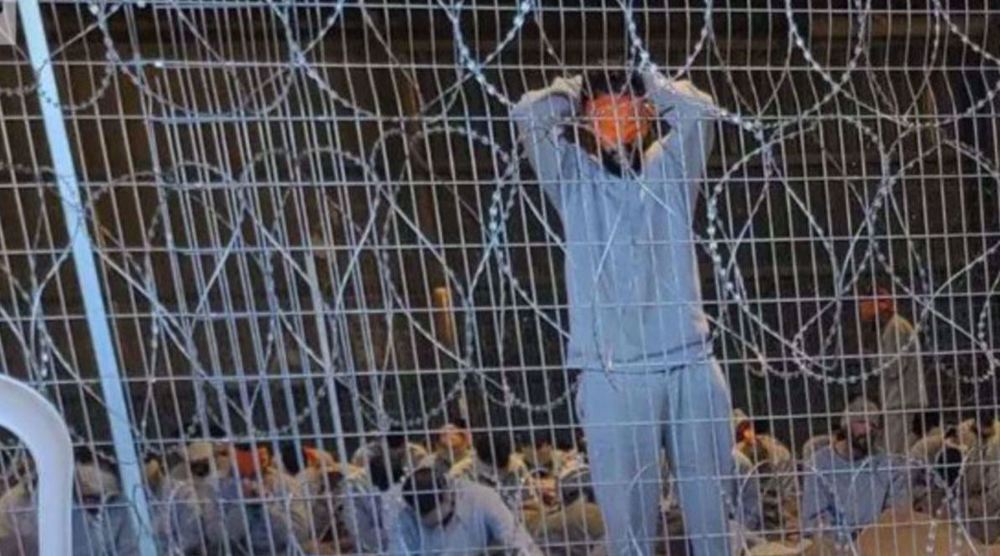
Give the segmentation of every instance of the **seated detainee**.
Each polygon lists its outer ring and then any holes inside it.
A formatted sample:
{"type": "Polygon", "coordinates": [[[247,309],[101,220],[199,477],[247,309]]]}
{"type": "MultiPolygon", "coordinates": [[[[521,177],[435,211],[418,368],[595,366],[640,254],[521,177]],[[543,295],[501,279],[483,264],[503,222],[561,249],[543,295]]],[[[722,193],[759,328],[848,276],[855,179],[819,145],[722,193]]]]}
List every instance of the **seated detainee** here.
{"type": "MultiPolygon", "coordinates": [[[[985,545],[1000,542],[1000,443],[991,433],[989,426],[981,426],[977,441],[966,453],[960,480],[960,494],[963,502],[962,523],[974,538],[985,545]]],[[[992,424],[992,417],[979,419],[980,425],[989,420],[992,424]]]]}
{"type": "Polygon", "coordinates": [[[355,480],[362,470],[337,463],[334,457],[327,452],[313,447],[302,447],[302,461],[306,464],[300,469],[294,469],[299,457],[285,457],[285,468],[290,472],[295,472],[295,479],[299,486],[309,523],[309,528],[301,542],[305,553],[348,553],[356,551],[346,528],[344,505],[348,480],[355,480]]]}
{"type": "Polygon", "coordinates": [[[596,502],[589,472],[586,466],[578,466],[559,477],[558,483],[559,506],[548,511],[532,533],[540,545],[544,546],[547,555],[568,556],[583,556],[593,553],[603,541],[604,533],[604,525],[600,509],[596,502]]]}
{"type": "Polygon", "coordinates": [[[949,446],[961,450],[964,454],[966,450],[959,436],[959,428],[955,426],[934,428],[910,447],[908,454],[909,460],[930,466],[935,462],[942,450],[949,446]]]}
{"type": "Polygon", "coordinates": [[[391,512],[387,522],[390,554],[395,556],[444,554],[455,555],[484,555],[496,550],[519,555],[542,555],[532,538],[504,504],[499,495],[493,489],[462,479],[451,479],[439,467],[433,466],[416,469],[403,483],[401,493],[402,503],[391,512]]]}
{"type": "Polygon", "coordinates": [[[365,452],[366,465],[362,473],[346,477],[344,485],[344,525],[350,536],[357,552],[365,554],[382,554],[389,548],[387,525],[395,508],[400,505],[399,494],[400,484],[408,471],[408,467],[413,455],[408,445],[404,442],[393,449],[386,444],[370,443],[365,452]]]}
{"type": "Polygon", "coordinates": [[[226,442],[211,440],[197,440],[188,444],[176,453],[168,454],[176,461],[163,479],[160,494],[154,501],[154,530],[159,542],[167,553],[211,552],[222,548],[226,541],[224,522],[224,494],[235,489],[230,485],[238,480],[233,477],[229,446],[226,442]]]}
{"type": "Polygon", "coordinates": [[[947,445],[958,447],[965,453],[970,453],[978,447],[998,440],[998,432],[993,407],[983,407],[977,411],[975,417],[963,421],[956,426],[935,427],[910,447],[908,454],[911,459],[930,464],[936,459],[939,451],[947,445]]]}
{"type": "Polygon", "coordinates": [[[471,453],[471,436],[467,420],[460,417],[454,417],[438,431],[434,447],[433,455],[440,464],[447,468],[466,458],[471,453]]]}
{"type": "Polygon", "coordinates": [[[804,465],[803,499],[801,506],[801,531],[803,535],[815,538],[821,537],[838,545],[848,545],[861,529],[877,520],[883,511],[909,502],[908,478],[904,468],[894,465],[883,455],[875,452],[876,441],[880,432],[879,406],[859,398],[848,406],[832,444],[818,449],[804,465]]]}
{"type": "Polygon", "coordinates": [[[231,446],[234,476],[237,480],[221,490],[224,503],[224,520],[230,546],[238,547],[251,553],[290,554],[300,552],[300,542],[308,537],[310,525],[305,506],[298,484],[283,468],[278,458],[273,458],[268,447],[254,443],[245,443],[231,446]]]}
{"type": "Polygon", "coordinates": [[[531,476],[522,458],[513,451],[513,443],[509,431],[502,428],[493,432],[485,431],[472,432],[472,449],[470,454],[452,467],[449,474],[454,478],[462,478],[492,488],[497,491],[509,509],[522,521],[536,523],[542,511],[541,502],[536,494],[531,476]]]}
{"type": "Polygon", "coordinates": [[[520,449],[524,462],[533,476],[550,478],[555,479],[570,468],[580,464],[583,460],[579,451],[569,450],[563,450],[556,446],[554,432],[548,429],[542,428],[531,431],[531,441],[522,445],[520,449]]]}
{"type": "Polygon", "coordinates": [[[963,451],[955,445],[948,444],[937,452],[935,461],[931,463],[923,474],[914,474],[913,509],[917,512],[933,516],[937,518],[947,518],[962,515],[958,485],[965,456],[963,451]]]}
{"type": "MultiPolygon", "coordinates": [[[[74,495],[71,513],[72,541],[72,556],[100,556],[118,554],[135,554],[138,550],[138,538],[132,525],[129,506],[123,496],[117,476],[109,464],[98,458],[97,453],[85,448],[75,450],[74,495]]],[[[26,473],[18,484],[6,492],[0,500],[0,555],[36,554],[38,550],[39,534],[46,534],[45,515],[38,516],[37,477],[32,473],[26,473]]]]}
{"type": "Polygon", "coordinates": [[[421,445],[408,441],[406,435],[394,430],[361,446],[352,454],[350,464],[355,468],[366,469],[369,465],[369,460],[374,452],[382,453],[383,448],[386,448],[400,458],[407,472],[416,468],[429,457],[427,450],[421,445]]]}
{"type": "Polygon", "coordinates": [[[770,462],[773,467],[786,467],[792,463],[791,451],[779,440],[771,435],[759,433],[755,424],[742,410],[736,409],[733,416],[734,422],[735,448],[745,456],[756,466],[765,461],[770,462]]]}
{"type": "MultiPolygon", "coordinates": [[[[734,414],[736,439],[735,454],[746,458],[750,464],[753,474],[753,486],[756,490],[754,499],[759,506],[755,511],[757,519],[754,529],[766,535],[769,540],[782,540],[794,533],[797,525],[799,492],[795,464],[787,447],[773,436],[757,433],[753,424],[739,409],[734,414]]],[[[751,527],[750,523],[743,524],[751,527]]]]}

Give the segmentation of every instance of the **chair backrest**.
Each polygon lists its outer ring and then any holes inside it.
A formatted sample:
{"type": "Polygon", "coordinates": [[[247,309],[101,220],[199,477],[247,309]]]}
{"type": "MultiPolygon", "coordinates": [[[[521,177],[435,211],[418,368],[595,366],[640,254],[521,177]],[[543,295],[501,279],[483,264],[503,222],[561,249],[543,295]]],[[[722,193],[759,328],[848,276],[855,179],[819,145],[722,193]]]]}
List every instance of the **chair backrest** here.
{"type": "Polygon", "coordinates": [[[71,530],[73,454],[69,432],[61,416],[51,404],[34,390],[19,381],[0,375],[0,426],[19,437],[32,455],[38,475],[38,531],[40,556],[64,556],[71,553],[71,530]]]}

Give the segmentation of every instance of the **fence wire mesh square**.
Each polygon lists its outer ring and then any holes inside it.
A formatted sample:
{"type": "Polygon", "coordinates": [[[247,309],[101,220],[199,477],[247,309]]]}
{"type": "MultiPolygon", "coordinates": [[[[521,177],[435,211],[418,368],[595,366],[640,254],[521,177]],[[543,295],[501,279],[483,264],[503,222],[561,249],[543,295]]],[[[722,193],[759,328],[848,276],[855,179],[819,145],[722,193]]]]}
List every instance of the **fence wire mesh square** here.
{"type": "MultiPolygon", "coordinates": [[[[15,35],[0,55],[0,371],[39,390],[64,416],[77,450],[73,554],[696,554],[993,554],[1000,542],[1000,427],[997,423],[1000,141],[1000,5],[993,2],[523,0],[84,1],[40,1],[41,22],[0,14],[15,35]],[[633,71],[656,110],[653,151],[619,155],[595,146],[595,75],[633,71]],[[28,36],[37,28],[44,32],[55,87],[47,87],[29,58],[28,36]],[[47,103],[60,111],[70,150],[60,154],[43,111],[47,103]],[[88,238],[95,280],[84,279],[73,239],[88,238]],[[111,328],[106,342],[94,330],[88,306],[111,328]],[[64,156],[74,177],[57,170],[64,156]]],[[[33,460],[18,439],[0,435],[0,554],[33,554],[46,523],[36,524],[33,460]]]]}

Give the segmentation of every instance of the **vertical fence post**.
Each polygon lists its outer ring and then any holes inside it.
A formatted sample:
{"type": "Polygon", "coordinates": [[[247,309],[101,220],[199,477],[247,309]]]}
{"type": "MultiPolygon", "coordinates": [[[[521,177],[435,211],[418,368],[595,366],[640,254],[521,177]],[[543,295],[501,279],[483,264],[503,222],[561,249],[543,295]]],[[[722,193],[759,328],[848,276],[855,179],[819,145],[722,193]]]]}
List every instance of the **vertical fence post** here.
{"type": "MultiPolygon", "coordinates": [[[[335,441],[338,461],[345,463],[350,461],[350,455],[346,448],[343,425],[341,419],[338,390],[333,375],[336,371],[333,363],[334,359],[329,340],[329,333],[326,325],[325,314],[325,306],[316,267],[315,257],[322,256],[311,250],[305,253],[306,268],[310,284],[310,290],[311,302],[315,312],[315,322],[320,343],[321,355],[323,359],[323,370],[327,385],[328,398],[332,406],[332,419],[336,437],[335,441]]],[[[315,249],[321,242],[313,238],[311,248],[315,249]]]]}
{"type": "Polygon", "coordinates": [[[37,92],[69,241],[93,349],[98,368],[102,392],[107,409],[123,492],[134,511],[130,513],[140,540],[140,553],[144,556],[156,556],[148,504],[142,476],[142,464],[139,460],[130,421],[122,378],[118,367],[99,278],[94,259],[95,255],[85,216],[72,154],[63,117],[61,104],[38,0],[17,0],[30,61],[37,79],[37,92]]]}

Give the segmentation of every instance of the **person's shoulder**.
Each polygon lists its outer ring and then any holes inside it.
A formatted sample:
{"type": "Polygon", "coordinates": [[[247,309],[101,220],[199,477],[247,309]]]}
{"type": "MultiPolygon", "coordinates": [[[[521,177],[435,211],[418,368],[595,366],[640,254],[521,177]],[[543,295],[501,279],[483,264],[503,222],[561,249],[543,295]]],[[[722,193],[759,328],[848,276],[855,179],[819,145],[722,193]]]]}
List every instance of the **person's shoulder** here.
{"type": "Polygon", "coordinates": [[[488,486],[463,478],[455,478],[452,483],[457,495],[464,497],[475,504],[486,505],[493,505],[498,504],[503,505],[502,498],[496,490],[488,486]]]}
{"type": "Polygon", "coordinates": [[[472,476],[476,468],[476,458],[471,453],[456,462],[447,470],[448,475],[456,479],[463,478],[467,478],[472,476]]]}
{"type": "Polygon", "coordinates": [[[885,331],[901,335],[909,335],[914,333],[915,328],[911,321],[905,317],[897,313],[890,319],[885,331]]]}
{"type": "Polygon", "coordinates": [[[492,489],[478,482],[469,479],[465,477],[456,477],[452,479],[451,483],[456,492],[466,492],[476,494],[480,494],[492,492],[492,489]]]}
{"type": "Polygon", "coordinates": [[[741,473],[751,473],[754,469],[754,463],[744,454],[735,447],[731,452],[737,470],[741,473]]]}
{"type": "Polygon", "coordinates": [[[827,469],[832,467],[842,458],[836,453],[832,444],[828,444],[817,447],[812,453],[805,463],[807,470],[811,468],[819,470],[827,469]]]}
{"type": "Polygon", "coordinates": [[[521,453],[515,452],[510,455],[508,466],[510,470],[522,470],[527,471],[528,467],[521,453]]]}

